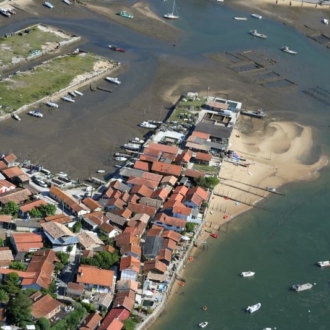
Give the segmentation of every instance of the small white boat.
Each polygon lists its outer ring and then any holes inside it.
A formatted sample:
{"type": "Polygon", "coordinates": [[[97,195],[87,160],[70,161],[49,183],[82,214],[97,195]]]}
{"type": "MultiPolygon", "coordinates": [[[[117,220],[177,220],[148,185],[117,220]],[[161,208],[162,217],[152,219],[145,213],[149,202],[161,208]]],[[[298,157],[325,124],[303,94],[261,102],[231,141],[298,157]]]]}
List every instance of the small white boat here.
{"type": "Polygon", "coordinates": [[[141,139],[140,139],[137,137],[133,138],[131,141],[132,143],[143,144],[145,141],[141,139]]]}
{"type": "Polygon", "coordinates": [[[296,291],[297,292],[308,290],[312,288],[313,286],[313,284],[309,283],[305,283],[307,284],[296,284],[292,286],[292,290],[296,291]]]}
{"type": "Polygon", "coordinates": [[[74,92],[76,95],[83,96],[84,94],[82,92],[75,90],[74,92]]]}
{"type": "Polygon", "coordinates": [[[323,23],[327,25],[329,24],[329,20],[327,19],[323,19],[322,22],[323,23]]]}
{"type": "Polygon", "coordinates": [[[199,325],[200,328],[205,328],[208,324],[208,322],[201,322],[199,325]]]}
{"type": "Polygon", "coordinates": [[[257,304],[250,306],[247,307],[246,311],[250,312],[248,313],[253,313],[261,308],[261,303],[257,303],[257,304]]]}
{"type": "Polygon", "coordinates": [[[256,14],[251,14],[251,16],[257,19],[262,19],[264,18],[260,15],[256,14]]]}
{"type": "Polygon", "coordinates": [[[120,85],[122,83],[117,79],[119,78],[108,77],[104,78],[108,81],[113,83],[116,84],[120,85]]]}
{"type": "Polygon", "coordinates": [[[250,33],[251,35],[262,39],[266,39],[268,37],[265,35],[257,32],[257,30],[251,30],[250,33]]]}
{"type": "Polygon", "coordinates": [[[68,5],[72,5],[72,2],[68,0],[63,0],[64,3],[68,5]]]}
{"type": "Polygon", "coordinates": [[[320,261],[317,263],[319,267],[326,267],[330,266],[330,261],[320,261]]]}
{"type": "Polygon", "coordinates": [[[127,143],[122,146],[126,149],[133,150],[139,150],[141,147],[141,145],[133,143],[127,143]]]}
{"type": "Polygon", "coordinates": [[[266,327],[268,328],[264,328],[263,330],[272,330],[272,328],[266,327]]]}
{"type": "Polygon", "coordinates": [[[47,105],[52,108],[57,108],[60,106],[58,104],[50,101],[45,103],[47,104],[45,105],[47,105]]]}
{"type": "Polygon", "coordinates": [[[44,5],[49,8],[52,9],[54,8],[53,4],[52,4],[49,2],[44,2],[44,5]]]}
{"type": "Polygon", "coordinates": [[[60,98],[62,99],[62,100],[73,103],[76,101],[71,98],[72,97],[64,96],[60,98]]]}
{"type": "Polygon", "coordinates": [[[17,114],[13,113],[12,114],[12,118],[18,121],[22,120],[21,119],[17,114]]]}
{"type": "Polygon", "coordinates": [[[57,175],[57,176],[62,177],[66,177],[69,175],[63,172],[59,172],[57,175]]]}
{"type": "Polygon", "coordinates": [[[97,169],[96,173],[105,173],[105,170],[100,170],[102,169],[98,170],[97,169]]]}
{"type": "Polygon", "coordinates": [[[150,122],[143,121],[145,122],[142,122],[139,126],[143,128],[153,129],[158,127],[157,126],[157,125],[149,123],[150,122]]]}
{"type": "Polygon", "coordinates": [[[163,14],[165,15],[163,17],[167,19],[179,19],[179,18],[178,14],[175,14],[175,11],[177,11],[176,8],[175,4],[175,0],[173,2],[173,4],[172,13],[163,14]]]}
{"type": "Polygon", "coordinates": [[[281,49],[282,51],[290,54],[295,55],[298,53],[295,51],[290,50],[288,46],[283,46],[281,49]]]}
{"type": "Polygon", "coordinates": [[[243,277],[251,277],[255,275],[255,272],[249,271],[245,271],[247,272],[242,272],[240,275],[243,277]]]}
{"type": "Polygon", "coordinates": [[[234,17],[234,20],[238,20],[245,21],[248,19],[245,17],[234,17]]]}
{"type": "Polygon", "coordinates": [[[123,157],[115,157],[115,160],[120,162],[124,162],[127,161],[127,158],[123,157]]]}
{"type": "Polygon", "coordinates": [[[42,118],[43,116],[43,115],[39,110],[35,110],[33,111],[29,111],[29,114],[35,117],[42,118]]]}
{"type": "Polygon", "coordinates": [[[74,93],[76,92],[70,91],[69,90],[68,94],[73,97],[74,97],[78,96],[74,93]]]}
{"type": "Polygon", "coordinates": [[[0,12],[3,16],[8,17],[12,16],[11,15],[11,14],[7,9],[1,8],[0,7],[0,12]]]}

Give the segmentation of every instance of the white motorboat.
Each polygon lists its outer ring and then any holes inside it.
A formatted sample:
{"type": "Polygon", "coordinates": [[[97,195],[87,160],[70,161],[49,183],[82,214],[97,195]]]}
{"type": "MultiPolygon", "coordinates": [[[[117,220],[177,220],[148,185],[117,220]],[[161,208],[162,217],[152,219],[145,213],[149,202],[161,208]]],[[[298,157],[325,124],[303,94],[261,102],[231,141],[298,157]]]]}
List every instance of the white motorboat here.
{"type": "Polygon", "coordinates": [[[330,266],[330,261],[320,261],[317,263],[319,267],[326,267],[330,266]]]}
{"type": "Polygon", "coordinates": [[[245,271],[247,272],[242,272],[240,275],[243,277],[251,277],[255,275],[255,272],[249,271],[245,271]]]}
{"type": "Polygon", "coordinates": [[[261,307],[261,303],[257,303],[257,304],[250,306],[247,307],[246,311],[250,312],[248,313],[253,313],[260,309],[261,307]]]}
{"type": "Polygon", "coordinates": [[[11,15],[11,14],[7,9],[1,8],[0,7],[0,12],[3,16],[8,17],[12,16],[11,15]]]}
{"type": "Polygon", "coordinates": [[[50,101],[45,103],[47,104],[45,105],[47,105],[52,108],[57,108],[60,106],[58,104],[50,101]]]}
{"type": "Polygon", "coordinates": [[[295,55],[298,53],[295,51],[290,50],[288,46],[283,46],[281,49],[282,51],[290,54],[295,55]]]}
{"type": "Polygon", "coordinates": [[[68,0],[63,0],[64,3],[68,5],[72,5],[72,2],[68,0]]]}
{"type": "Polygon", "coordinates": [[[127,143],[122,146],[126,149],[133,150],[139,150],[141,147],[141,145],[132,143],[127,143]]]}
{"type": "Polygon", "coordinates": [[[100,170],[102,169],[98,170],[97,169],[96,173],[105,173],[105,170],[100,170]]]}
{"type": "Polygon", "coordinates": [[[154,124],[158,126],[158,125],[162,125],[164,123],[162,121],[150,120],[148,120],[149,123],[154,124]]]}
{"type": "Polygon", "coordinates": [[[60,98],[62,99],[62,100],[73,103],[75,102],[75,100],[68,96],[64,96],[60,98]]]}
{"type": "Polygon", "coordinates": [[[120,162],[124,162],[127,161],[127,158],[123,157],[115,157],[115,160],[120,162]]]}
{"type": "Polygon", "coordinates": [[[199,325],[200,328],[205,328],[208,324],[208,322],[201,322],[199,325]]]}
{"type": "Polygon", "coordinates": [[[39,110],[35,110],[33,111],[29,111],[29,114],[35,117],[42,118],[43,116],[43,115],[39,110]]]}
{"type": "Polygon", "coordinates": [[[74,97],[78,96],[74,93],[76,92],[70,91],[69,90],[68,94],[73,97],[74,97]]]}
{"type": "Polygon", "coordinates": [[[251,35],[262,39],[266,39],[268,37],[265,35],[257,32],[257,30],[251,30],[250,33],[251,35]]]}
{"type": "Polygon", "coordinates": [[[66,177],[69,175],[63,172],[59,172],[57,175],[57,176],[62,177],[66,177]]]}
{"type": "Polygon", "coordinates": [[[141,139],[140,139],[137,137],[133,138],[131,141],[132,143],[143,144],[145,141],[141,139]]]}
{"type": "Polygon", "coordinates": [[[142,122],[139,126],[143,128],[153,129],[157,128],[157,125],[149,123],[150,122],[143,121],[145,122],[142,122]]]}
{"type": "Polygon", "coordinates": [[[46,1],[45,3],[44,1],[44,5],[49,8],[52,9],[54,8],[53,4],[51,4],[51,3],[46,1]]]}
{"type": "Polygon", "coordinates": [[[264,18],[260,15],[256,14],[251,14],[251,16],[257,19],[262,19],[264,18]]]}
{"type": "Polygon", "coordinates": [[[21,119],[17,114],[13,113],[12,114],[12,118],[18,121],[22,120],[21,119]]]}
{"type": "Polygon", "coordinates": [[[179,19],[179,17],[177,13],[174,12],[177,12],[175,4],[175,0],[173,2],[173,4],[172,13],[170,13],[164,14],[164,18],[169,19],[179,19]]]}
{"type": "Polygon", "coordinates": [[[109,77],[104,78],[108,81],[113,83],[116,84],[120,85],[122,83],[117,79],[119,78],[109,77]]]}
{"type": "Polygon", "coordinates": [[[246,21],[248,19],[245,17],[234,17],[235,21],[236,20],[246,21]]]}
{"type": "Polygon", "coordinates": [[[322,22],[323,23],[327,25],[329,24],[329,20],[327,19],[323,19],[322,22]]]}
{"type": "MultiPolygon", "coordinates": [[[[268,328],[264,328],[263,330],[272,330],[272,328],[266,327],[268,328]]],[[[276,329],[276,328],[275,327],[275,329],[276,329]]]]}
{"type": "Polygon", "coordinates": [[[309,283],[305,283],[307,284],[296,284],[292,286],[292,290],[296,291],[297,292],[308,290],[312,288],[313,286],[313,284],[309,283]]]}
{"type": "Polygon", "coordinates": [[[84,94],[82,92],[75,90],[74,92],[76,95],[83,96],[84,94]]]}

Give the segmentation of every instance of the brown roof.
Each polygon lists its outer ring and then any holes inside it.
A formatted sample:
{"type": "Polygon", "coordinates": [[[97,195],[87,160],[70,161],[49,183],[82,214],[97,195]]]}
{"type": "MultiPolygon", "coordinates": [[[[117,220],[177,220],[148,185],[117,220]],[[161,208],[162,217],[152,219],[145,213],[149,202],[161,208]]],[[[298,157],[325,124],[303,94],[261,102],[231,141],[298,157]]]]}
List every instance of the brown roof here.
{"type": "Polygon", "coordinates": [[[61,303],[53,298],[48,294],[47,294],[33,303],[32,307],[31,314],[34,318],[38,318],[45,317],[50,313],[51,313],[56,310],[60,305],[61,307],[61,303]]]}
{"type": "Polygon", "coordinates": [[[124,208],[126,204],[126,202],[119,198],[110,198],[108,202],[107,201],[106,206],[115,206],[119,209],[124,209],[124,208]]]}
{"type": "Polygon", "coordinates": [[[147,232],[147,236],[161,236],[164,231],[164,228],[156,225],[153,225],[149,231],[147,232]]]}
{"type": "Polygon", "coordinates": [[[19,208],[21,212],[28,212],[35,208],[37,208],[43,205],[46,206],[47,204],[44,200],[40,199],[34,201],[23,205],[19,208]]]}
{"type": "Polygon", "coordinates": [[[14,260],[14,258],[11,250],[9,248],[5,250],[0,250],[0,261],[10,261],[14,260]]]}
{"type": "MultiPolygon", "coordinates": [[[[181,202],[183,200],[184,196],[182,194],[178,193],[173,193],[170,197],[168,201],[174,201],[181,202]]],[[[165,206],[164,204],[164,208],[166,208],[165,206]]]]}
{"type": "Polygon", "coordinates": [[[80,265],[79,270],[78,268],[77,281],[78,283],[91,284],[98,285],[106,287],[111,287],[113,283],[113,281],[114,271],[110,270],[99,269],[95,267],[92,266],[80,265]]]}
{"type": "Polygon", "coordinates": [[[152,171],[153,171],[169,175],[179,176],[181,175],[182,167],[178,165],[169,164],[162,162],[157,161],[152,164],[152,171]]]}
{"type": "Polygon", "coordinates": [[[188,190],[189,189],[185,186],[183,185],[179,185],[181,186],[178,186],[174,189],[173,194],[177,193],[182,195],[185,196],[187,194],[188,190]]]}
{"type": "Polygon", "coordinates": [[[190,150],[186,150],[184,151],[180,154],[178,154],[175,160],[175,162],[179,162],[179,163],[181,162],[188,163],[190,160],[193,154],[194,153],[190,150]]]}
{"type": "Polygon", "coordinates": [[[7,168],[7,164],[2,160],[0,160],[0,171],[1,171],[6,168],[7,168]]]}
{"type": "Polygon", "coordinates": [[[115,318],[113,319],[112,319],[110,323],[105,325],[103,325],[103,323],[105,320],[103,321],[99,329],[100,330],[121,330],[124,326],[124,324],[119,320],[115,318]]]}
{"type": "Polygon", "coordinates": [[[165,261],[171,262],[171,258],[172,254],[170,250],[168,249],[164,249],[164,248],[160,250],[157,257],[159,261],[163,260],[167,260],[165,261]]]}
{"type": "Polygon", "coordinates": [[[185,173],[183,174],[187,177],[196,178],[203,177],[205,174],[205,172],[191,169],[186,169],[185,173]]]}
{"type": "Polygon", "coordinates": [[[144,213],[136,213],[132,219],[135,220],[143,222],[147,224],[148,224],[149,220],[150,220],[150,216],[148,214],[144,213]]]}
{"type": "Polygon", "coordinates": [[[207,139],[206,140],[210,138],[210,134],[205,133],[196,131],[193,131],[191,135],[192,136],[198,137],[203,139],[207,139]]]}
{"type": "MultiPolygon", "coordinates": [[[[163,206],[163,209],[168,209],[174,207],[176,205],[181,205],[181,202],[174,199],[171,199],[171,197],[168,201],[167,200],[163,206]]],[[[180,194],[175,194],[178,195],[180,194]]],[[[182,196],[181,194],[180,196],[182,196]]]]}
{"type": "Polygon", "coordinates": [[[64,224],[67,223],[72,222],[72,218],[69,216],[64,215],[66,214],[55,214],[57,215],[49,216],[44,218],[45,222],[55,222],[64,224]]]}
{"type": "Polygon", "coordinates": [[[157,182],[158,183],[162,180],[163,176],[158,174],[146,172],[143,172],[141,176],[141,178],[157,182]]]}
{"type": "Polygon", "coordinates": [[[84,285],[81,283],[77,283],[69,282],[67,286],[68,289],[80,292],[82,293],[84,290],[84,285]]]}
{"type": "Polygon", "coordinates": [[[156,215],[155,220],[156,221],[160,221],[166,224],[166,225],[175,226],[181,228],[185,228],[185,226],[187,222],[184,220],[177,218],[168,216],[164,213],[160,213],[156,215]]]}
{"type": "Polygon", "coordinates": [[[102,317],[96,312],[88,314],[84,321],[83,320],[82,326],[88,328],[86,329],[92,330],[96,329],[102,319],[102,317]]]}
{"type": "Polygon", "coordinates": [[[106,245],[103,247],[103,251],[106,251],[112,254],[113,253],[117,250],[112,246],[110,245],[106,245]]]}
{"type": "Polygon", "coordinates": [[[152,193],[151,198],[158,198],[164,201],[167,197],[169,193],[169,191],[168,190],[164,188],[159,188],[161,189],[158,189],[152,193]]]}
{"type": "Polygon", "coordinates": [[[118,215],[126,219],[130,218],[130,217],[132,213],[129,209],[126,208],[122,210],[112,210],[111,213],[118,215]]]}
{"type": "Polygon", "coordinates": [[[42,236],[34,233],[12,233],[11,236],[14,241],[18,251],[27,251],[27,252],[31,249],[40,249],[43,247],[42,236]]]}
{"type": "Polygon", "coordinates": [[[196,205],[200,207],[203,201],[203,199],[196,193],[189,195],[186,196],[185,201],[190,201],[194,203],[196,205]]]}
{"type": "Polygon", "coordinates": [[[106,215],[109,219],[110,223],[112,223],[119,226],[123,226],[127,223],[127,219],[117,215],[114,212],[110,211],[112,212],[107,212],[106,215]]]}
{"type": "Polygon", "coordinates": [[[121,247],[125,245],[134,244],[139,244],[139,237],[131,234],[132,233],[122,233],[118,235],[115,238],[116,245],[117,247],[121,247]]]}
{"type": "Polygon", "coordinates": [[[99,208],[102,209],[102,206],[96,201],[91,198],[88,197],[88,198],[83,199],[82,201],[89,209],[93,211],[99,208]]]}
{"type": "Polygon", "coordinates": [[[135,281],[131,280],[121,280],[116,282],[116,288],[118,291],[123,290],[131,290],[135,292],[137,292],[139,283],[135,281]]]}
{"type": "Polygon", "coordinates": [[[176,242],[178,242],[182,239],[180,238],[183,236],[178,233],[172,230],[166,230],[168,231],[164,231],[164,234],[163,232],[162,236],[165,240],[165,238],[172,240],[176,242]]]}
{"type": "Polygon", "coordinates": [[[228,105],[229,104],[220,102],[214,101],[208,101],[207,103],[210,107],[219,109],[223,110],[227,110],[228,109],[228,105]]]}
{"type": "Polygon", "coordinates": [[[167,248],[173,251],[177,248],[177,245],[175,241],[171,239],[164,239],[162,247],[165,248],[167,248]]]}
{"type": "Polygon", "coordinates": [[[4,222],[8,223],[12,221],[13,217],[10,215],[0,215],[0,222],[4,222]]]}
{"type": "Polygon", "coordinates": [[[144,185],[134,185],[132,189],[131,190],[131,194],[137,194],[141,196],[148,197],[152,196],[153,190],[144,185]]]}
{"type": "Polygon", "coordinates": [[[84,249],[89,250],[93,249],[102,245],[104,245],[104,243],[98,238],[97,234],[92,232],[86,231],[80,231],[80,233],[78,235],[79,242],[83,247],[84,249]]]}
{"type": "Polygon", "coordinates": [[[131,269],[137,273],[141,272],[140,271],[140,261],[137,259],[131,256],[127,256],[129,257],[122,257],[120,261],[120,271],[126,270],[127,269],[131,269]]]}
{"type": "Polygon", "coordinates": [[[168,175],[170,176],[164,176],[162,180],[161,179],[161,183],[168,183],[172,185],[172,186],[176,184],[175,183],[179,180],[174,176],[168,175]]]}
{"type": "Polygon", "coordinates": [[[135,160],[134,168],[137,169],[143,170],[145,171],[149,171],[150,169],[150,164],[147,162],[142,161],[138,160],[136,162],[135,160]]]}
{"type": "Polygon", "coordinates": [[[133,300],[134,302],[136,297],[136,292],[132,290],[128,290],[130,289],[126,290],[121,290],[116,294],[116,298],[121,297],[119,298],[126,297],[127,297],[133,300]]]}
{"type": "Polygon", "coordinates": [[[7,163],[11,163],[16,161],[17,157],[12,153],[10,153],[6,155],[1,159],[3,160],[7,163]]]}
{"type": "Polygon", "coordinates": [[[143,155],[155,158],[159,159],[158,158],[161,156],[162,152],[162,151],[157,150],[146,147],[143,151],[143,155]]]}
{"type": "MultiPolygon", "coordinates": [[[[143,185],[153,190],[158,187],[158,182],[156,181],[150,180],[140,177],[129,177],[127,181],[128,184],[137,185],[143,185]]],[[[133,192],[131,191],[131,193],[135,193],[133,192]]],[[[133,187],[132,191],[134,189],[133,187]]]]}
{"type": "Polygon", "coordinates": [[[69,230],[66,226],[60,223],[54,222],[44,222],[46,223],[42,223],[41,225],[46,232],[55,239],[57,239],[63,237],[72,236],[70,237],[76,236],[73,232],[69,230]]]}
{"type": "Polygon", "coordinates": [[[172,154],[177,154],[179,150],[179,148],[171,146],[169,146],[161,144],[154,143],[150,143],[148,147],[149,148],[155,150],[172,154]]]}
{"type": "Polygon", "coordinates": [[[205,161],[209,161],[207,162],[211,161],[212,157],[211,154],[199,152],[197,152],[195,156],[195,159],[198,160],[205,161]]]}
{"type": "Polygon", "coordinates": [[[0,203],[5,204],[6,204],[11,201],[11,202],[15,202],[16,204],[20,204],[28,200],[32,194],[28,189],[16,188],[18,189],[16,189],[0,194],[0,203]]]}
{"type": "Polygon", "coordinates": [[[84,219],[88,219],[96,225],[100,225],[105,222],[109,220],[109,218],[106,214],[105,216],[102,211],[96,211],[98,212],[94,212],[86,214],[83,215],[84,219]]]}
{"type": "Polygon", "coordinates": [[[131,244],[129,245],[125,245],[121,247],[120,252],[122,255],[125,254],[129,253],[129,252],[133,253],[138,256],[141,257],[142,250],[140,245],[136,244],[131,244]]]}
{"type": "Polygon", "coordinates": [[[5,187],[9,189],[10,187],[11,189],[16,187],[15,185],[10,182],[6,180],[0,180],[0,189],[3,187],[5,187]]]}
{"type": "MultiPolygon", "coordinates": [[[[113,307],[121,307],[121,306],[125,308],[130,311],[133,309],[135,301],[130,298],[126,296],[122,297],[116,297],[116,298],[113,303],[113,307]]],[[[113,329],[111,328],[110,328],[111,330],[113,329]]]]}
{"type": "Polygon", "coordinates": [[[124,233],[130,233],[132,235],[137,236],[141,236],[141,231],[137,228],[134,226],[129,226],[125,228],[123,232],[124,233]]]}
{"type": "Polygon", "coordinates": [[[25,175],[25,174],[18,166],[14,166],[2,170],[2,172],[6,177],[10,179],[16,177],[20,176],[21,175],[25,175]]]}
{"type": "Polygon", "coordinates": [[[165,273],[167,269],[167,267],[163,262],[156,260],[148,260],[144,262],[144,273],[146,273],[150,271],[155,271],[161,273],[165,273]]]}
{"type": "Polygon", "coordinates": [[[140,204],[151,206],[156,208],[157,209],[161,207],[163,202],[160,200],[159,200],[152,198],[146,197],[142,197],[139,201],[140,204]]]}
{"type": "Polygon", "coordinates": [[[209,193],[202,188],[200,187],[193,187],[195,188],[190,188],[187,194],[190,195],[195,193],[199,195],[203,200],[207,200],[209,194],[207,194],[209,193]]]}
{"type": "Polygon", "coordinates": [[[111,225],[110,224],[105,222],[106,223],[101,224],[99,227],[99,229],[107,233],[111,233],[114,229],[115,231],[115,227],[111,225]]]}
{"type": "Polygon", "coordinates": [[[180,214],[186,216],[190,216],[192,211],[192,209],[183,205],[181,206],[177,205],[179,206],[174,206],[172,210],[173,210],[173,213],[178,214],[180,214]]]}
{"type": "Polygon", "coordinates": [[[132,212],[137,213],[145,213],[149,215],[149,216],[153,216],[156,212],[157,210],[153,207],[145,205],[135,203],[131,202],[128,205],[128,207],[132,212]]]}

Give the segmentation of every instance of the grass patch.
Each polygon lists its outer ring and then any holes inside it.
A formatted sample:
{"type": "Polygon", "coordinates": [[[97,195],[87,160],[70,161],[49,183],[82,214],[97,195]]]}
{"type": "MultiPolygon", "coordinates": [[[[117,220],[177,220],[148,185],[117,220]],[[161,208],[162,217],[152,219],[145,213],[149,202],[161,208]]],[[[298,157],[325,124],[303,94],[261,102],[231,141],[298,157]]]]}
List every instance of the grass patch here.
{"type": "Polygon", "coordinates": [[[82,55],[75,55],[59,57],[41,65],[35,67],[32,71],[21,72],[6,79],[0,82],[0,96],[1,94],[0,104],[5,112],[9,112],[17,109],[27,104],[35,102],[44,97],[49,96],[58,91],[68,86],[76,76],[93,71],[94,64],[100,59],[100,57],[92,54],[84,54],[82,55]]]}
{"type": "Polygon", "coordinates": [[[219,172],[220,168],[206,165],[204,164],[194,164],[193,167],[194,170],[202,171],[206,173],[213,174],[217,174],[219,172]]]}
{"type": "Polygon", "coordinates": [[[181,109],[178,109],[176,108],[171,115],[169,119],[169,120],[174,121],[180,122],[184,122],[184,118],[186,118],[191,115],[193,115],[195,114],[190,111],[185,110],[181,109]]]}

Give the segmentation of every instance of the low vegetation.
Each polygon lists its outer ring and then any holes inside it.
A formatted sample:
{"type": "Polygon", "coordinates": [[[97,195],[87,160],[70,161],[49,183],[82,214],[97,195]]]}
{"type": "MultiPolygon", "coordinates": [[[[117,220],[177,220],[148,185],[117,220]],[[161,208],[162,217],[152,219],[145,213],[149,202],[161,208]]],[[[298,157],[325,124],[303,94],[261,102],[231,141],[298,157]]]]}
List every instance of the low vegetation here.
{"type": "Polygon", "coordinates": [[[193,167],[194,170],[202,171],[209,174],[215,174],[219,173],[219,167],[204,165],[206,164],[194,164],[193,167]]]}

